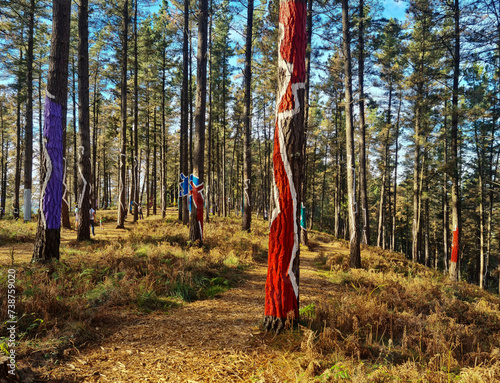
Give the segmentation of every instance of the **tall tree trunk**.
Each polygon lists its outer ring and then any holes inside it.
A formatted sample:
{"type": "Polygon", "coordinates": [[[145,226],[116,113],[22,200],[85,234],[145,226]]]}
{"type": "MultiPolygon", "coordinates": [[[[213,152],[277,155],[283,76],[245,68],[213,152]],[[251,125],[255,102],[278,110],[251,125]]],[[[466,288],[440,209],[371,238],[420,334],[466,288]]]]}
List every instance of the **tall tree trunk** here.
{"type": "MultiPolygon", "coordinates": [[[[65,110],[66,109],[63,113],[63,182],[62,205],[61,216],[62,224],[63,228],[67,229],[71,229],[70,217],[71,205],[71,199],[69,193],[68,194],[69,187],[67,179],[68,161],[68,151],[67,128],[66,120],[67,110],[67,101],[65,110]]],[[[39,153],[43,153],[43,139],[42,116],[41,85],[42,85],[41,74],[41,69],[40,67],[39,90],[39,116],[40,138],[40,149],[39,153]]],[[[39,171],[41,172],[41,168],[42,164],[40,160],[40,167],[39,171]]]]}
{"type": "Polygon", "coordinates": [[[485,244],[484,234],[485,230],[484,207],[485,198],[484,198],[483,175],[483,152],[480,147],[483,140],[479,135],[477,125],[477,120],[474,123],[474,130],[475,146],[477,158],[478,174],[479,200],[479,229],[480,233],[479,240],[480,241],[479,246],[480,246],[479,253],[479,286],[482,290],[484,287],[485,256],[484,252],[485,244]]]}
{"type": "Polygon", "coordinates": [[[154,120],[153,124],[154,128],[153,133],[153,161],[152,184],[153,207],[153,215],[157,215],[157,129],[156,131],[157,126],[157,122],[156,113],[157,109],[155,105],[154,110],[154,120]]]}
{"type": "Polygon", "coordinates": [[[370,235],[369,214],[366,170],[366,145],[365,138],[366,134],[364,88],[364,0],[359,0],[359,55],[358,61],[359,63],[359,87],[360,97],[359,101],[360,137],[360,158],[359,162],[360,166],[360,181],[359,185],[360,189],[361,208],[361,212],[363,224],[363,234],[361,240],[364,244],[370,245],[370,235]]]}
{"type": "MultiPolygon", "coordinates": [[[[488,193],[488,202],[487,235],[487,255],[486,266],[487,271],[490,265],[489,262],[492,249],[492,220],[493,214],[494,194],[498,164],[500,152],[497,152],[497,158],[495,168],[493,163],[494,159],[494,154],[495,132],[496,128],[495,119],[497,108],[495,104],[494,109],[491,134],[490,145],[489,149],[490,155],[489,164],[490,162],[489,171],[489,175],[490,183],[488,193]]],[[[488,286],[488,274],[486,274],[486,280],[485,282],[487,288],[488,286]]],[[[500,38],[500,32],[499,35],[500,38]]]]}
{"type": "MultiPolygon", "coordinates": [[[[223,216],[226,217],[228,216],[227,186],[226,188],[227,183],[226,164],[226,93],[225,84],[226,80],[225,65],[225,54],[223,59],[222,78],[223,78],[222,85],[222,102],[223,110],[222,133],[223,134],[222,141],[222,163],[221,161],[222,169],[222,204],[223,216]]],[[[235,143],[236,141],[239,136],[235,136],[235,143]]],[[[233,197],[233,203],[236,204],[236,201],[233,197]]],[[[232,164],[235,162],[233,160],[232,164]]]]}
{"type": "Polygon", "coordinates": [[[193,54],[192,49],[192,39],[191,30],[189,30],[189,58],[188,62],[189,68],[189,86],[188,90],[189,96],[188,94],[189,104],[189,173],[192,174],[193,172],[193,126],[194,128],[193,119],[193,86],[192,59],[193,54]]]}
{"type": "MultiPolygon", "coordinates": [[[[320,220],[320,224],[323,225],[324,204],[325,197],[326,179],[327,168],[328,150],[328,145],[326,145],[325,150],[324,165],[322,186],[321,197],[321,201],[320,220]]],[[[329,141],[327,138],[327,142],[329,141]]]]}
{"type": "MultiPolygon", "coordinates": [[[[19,218],[20,198],[21,167],[22,156],[21,119],[22,88],[22,84],[23,80],[21,71],[19,71],[18,76],[17,83],[16,112],[16,156],[15,171],[14,192],[13,211],[13,215],[16,220],[19,218]]],[[[19,54],[19,59],[21,63],[23,59],[23,52],[21,46],[19,54]]],[[[21,38],[22,42],[24,40],[21,38]]]]}
{"type": "MultiPolygon", "coordinates": [[[[183,71],[181,97],[181,118],[180,141],[180,173],[187,177],[189,176],[188,161],[188,120],[189,116],[188,109],[189,104],[188,93],[189,67],[189,25],[189,0],[184,0],[184,18],[183,41],[183,71]]],[[[179,212],[179,220],[182,220],[183,224],[187,225],[189,221],[188,196],[181,198],[181,206],[179,212]]]]}
{"type": "Polygon", "coordinates": [[[2,161],[1,166],[2,166],[1,170],[2,174],[1,183],[1,192],[0,213],[0,218],[3,218],[5,213],[6,201],[7,174],[8,166],[8,159],[9,145],[5,145],[5,137],[4,116],[4,107],[2,104],[0,107],[1,122],[2,126],[1,125],[2,143],[2,161]],[[4,145],[6,146],[4,150],[4,145]]]}
{"type": "Polygon", "coordinates": [[[88,0],[80,0],[78,24],[79,35],[78,46],[78,84],[79,116],[79,130],[80,144],[78,154],[78,166],[79,174],[78,183],[79,197],[78,204],[79,212],[78,241],[81,241],[90,239],[90,217],[89,212],[90,208],[91,172],[90,131],[89,90],[89,69],[88,46],[88,0]]]}
{"type": "MultiPolygon", "coordinates": [[[[443,214],[443,271],[445,275],[448,271],[449,251],[449,225],[448,202],[448,174],[445,170],[443,173],[443,194],[442,198],[443,214]]],[[[447,120],[446,103],[445,103],[444,126],[443,138],[444,152],[444,163],[447,164],[448,162],[448,145],[447,120]]]]}
{"type": "Polygon", "coordinates": [[[341,161],[341,154],[340,152],[341,148],[339,136],[339,124],[338,101],[335,104],[335,117],[334,121],[335,131],[335,138],[336,152],[335,156],[336,174],[334,205],[335,205],[335,219],[334,236],[338,239],[340,239],[341,231],[341,192],[342,188],[341,181],[341,172],[342,168],[341,161]]]}
{"type": "Polygon", "coordinates": [[[146,122],[146,172],[145,176],[146,188],[146,217],[149,217],[150,213],[150,194],[151,196],[150,189],[150,152],[150,121],[149,98],[149,82],[147,83],[146,98],[146,111],[147,115],[146,122]]]}
{"type": "Polygon", "coordinates": [[[94,84],[93,107],[93,118],[92,145],[92,172],[91,203],[97,210],[98,202],[98,193],[97,170],[97,160],[98,128],[99,106],[99,93],[98,84],[99,66],[97,65],[94,75],[94,84]]]}
{"type": "Polygon", "coordinates": [[[26,114],[25,137],[24,177],[24,221],[26,222],[31,221],[31,213],[32,177],[33,149],[33,57],[34,23],[35,0],[30,0],[28,27],[28,39],[27,62],[27,95],[26,114]]]}
{"type": "Polygon", "coordinates": [[[349,13],[348,0],[342,0],[342,18],[343,40],[344,67],[345,71],[345,102],[346,124],[346,140],[347,162],[347,178],[348,200],[348,211],[350,239],[350,268],[361,268],[361,263],[357,219],[356,197],[355,176],[355,161],[353,116],[352,105],[351,51],[350,46],[349,13]]]}
{"type": "Polygon", "coordinates": [[[251,80],[252,73],[251,71],[252,57],[252,36],[254,0],[248,0],[247,15],[246,43],[244,79],[245,83],[244,116],[244,139],[243,162],[244,202],[244,208],[242,220],[242,230],[249,231],[251,226],[251,218],[253,199],[252,201],[251,168],[252,164],[251,153],[251,80]]]}
{"type": "MultiPolygon", "coordinates": [[[[70,209],[70,205],[68,201],[68,196],[67,173],[67,130],[65,120],[66,122],[66,113],[63,116],[64,125],[63,123],[63,189],[62,196],[61,219],[63,228],[67,229],[71,229],[71,225],[69,215],[70,209]]],[[[43,146],[42,149],[43,152],[43,146]]]]}
{"type": "Polygon", "coordinates": [[[378,230],[377,241],[377,246],[385,249],[385,212],[386,190],[387,179],[389,158],[389,149],[388,151],[389,144],[390,128],[391,124],[390,119],[391,110],[390,103],[391,105],[392,88],[389,93],[389,101],[388,116],[388,120],[386,128],[387,130],[385,139],[383,143],[383,147],[384,159],[382,173],[381,188],[379,210],[378,230]]]}
{"type": "Polygon", "coordinates": [[[310,89],[310,72],[311,62],[312,40],[312,24],[313,2],[312,0],[307,0],[307,36],[306,59],[306,75],[305,84],[304,107],[304,139],[302,155],[303,155],[303,171],[304,179],[302,183],[302,188],[301,192],[302,196],[301,214],[300,237],[300,242],[305,245],[308,245],[306,208],[307,200],[307,192],[308,188],[307,179],[307,165],[308,161],[307,152],[308,125],[309,119],[310,89]]]}
{"type": "MultiPolygon", "coordinates": [[[[166,158],[167,154],[166,139],[167,132],[166,123],[165,109],[166,101],[166,88],[166,56],[167,52],[165,46],[163,49],[162,86],[162,121],[161,128],[162,132],[161,137],[161,151],[162,155],[161,172],[162,175],[161,180],[161,201],[162,219],[165,219],[166,215],[167,195],[167,189],[166,158]]],[[[163,43],[166,45],[166,42],[163,43]]]]}
{"type": "Polygon", "coordinates": [[[397,177],[398,163],[399,141],[400,119],[402,101],[403,97],[400,89],[399,100],[399,104],[397,118],[396,129],[395,133],[396,137],[395,144],[395,151],[394,174],[394,193],[392,221],[392,235],[391,250],[396,252],[396,237],[397,215],[397,177]]]}
{"type": "Polygon", "coordinates": [[[212,139],[212,120],[213,116],[212,99],[212,29],[213,15],[212,0],[210,0],[210,9],[209,30],[208,34],[209,66],[208,83],[209,81],[208,90],[208,98],[209,96],[208,105],[208,152],[207,170],[206,203],[206,208],[205,219],[208,224],[210,218],[211,200],[212,202],[211,194],[213,194],[212,157],[212,139]]]}
{"type": "Polygon", "coordinates": [[[278,332],[282,329],[287,318],[299,318],[299,234],[303,161],[304,119],[304,100],[306,73],[305,61],[307,42],[306,30],[307,8],[304,0],[288,1],[281,0],[279,17],[280,29],[278,59],[278,85],[277,112],[273,159],[275,207],[272,213],[269,238],[269,246],[268,269],[266,285],[265,314],[264,324],[266,329],[278,332]]]}
{"type": "Polygon", "coordinates": [[[78,202],[78,168],[77,164],[78,160],[77,143],[77,119],[76,114],[77,110],[76,91],[77,93],[76,78],[76,73],[77,69],[75,63],[74,57],[72,57],[72,94],[73,116],[73,190],[75,201],[76,206],[78,202]]]}
{"type": "Polygon", "coordinates": [[[45,104],[44,148],[41,157],[43,164],[40,177],[42,185],[40,200],[40,218],[38,222],[32,262],[47,263],[55,259],[59,259],[60,231],[62,196],[63,161],[62,157],[63,113],[66,109],[67,95],[68,69],[71,4],[70,0],[53,0],[52,34],[46,97],[45,104]]]}
{"type": "Polygon", "coordinates": [[[138,218],[139,196],[139,168],[138,135],[138,119],[139,107],[138,103],[139,99],[138,92],[138,51],[137,47],[138,35],[137,24],[138,4],[138,0],[135,0],[134,9],[134,145],[133,170],[133,197],[134,202],[133,215],[133,223],[137,222],[138,218]]]}
{"type": "Polygon", "coordinates": [[[459,0],[454,0],[454,58],[453,88],[452,103],[452,115],[451,138],[451,163],[450,165],[452,181],[452,214],[453,242],[449,276],[451,281],[458,281],[458,276],[457,263],[460,256],[460,243],[461,223],[459,222],[460,210],[459,183],[458,160],[458,98],[460,66],[460,51],[459,0]]]}
{"type": "Polygon", "coordinates": [[[118,213],[117,228],[123,229],[125,220],[127,206],[126,205],[126,185],[125,181],[126,175],[126,163],[127,156],[126,152],[127,144],[127,140],[126,136],[127,130],[127,67],[128,45],[128,0],[124,0],[123,4],[122,19],[122,31],[121,36],[122,40],[121,65],[121,141],[119,179],[119,200],[118,213]]]}
{"type": "Polygon", "coordinates": [[[420,203],[419,205],[420,198],[419,177],[421,142],[420,132],[421,106],[421,94],[423,86],[421,82],[418,86],[417,104],[415,114],[415,130],[414,141],[415,145],[414,152],[414,159],[413,172],[414,176],[413,185],[413,215],[412,238],[412,262],[418,262],[420,251],[420,203]]]}
{"type": "Polygon", "coordinates": [[[198,241],[203,242],[203,220],[204,210],[203,197],[201,193],[203,188],[204,176],[205,127],[206,97],[207,69],[207,48],[208,0],[199,0],[198,40],[197,65],[196,107],[195,112],[195,137],[193,157],[193,180],[191,184],[192,190],[192,199],[193,203],[191,211],[190,230],[190,240],[193,242],[198,241]],[[198,182],[195,181],[197,176],[198,182]]]}

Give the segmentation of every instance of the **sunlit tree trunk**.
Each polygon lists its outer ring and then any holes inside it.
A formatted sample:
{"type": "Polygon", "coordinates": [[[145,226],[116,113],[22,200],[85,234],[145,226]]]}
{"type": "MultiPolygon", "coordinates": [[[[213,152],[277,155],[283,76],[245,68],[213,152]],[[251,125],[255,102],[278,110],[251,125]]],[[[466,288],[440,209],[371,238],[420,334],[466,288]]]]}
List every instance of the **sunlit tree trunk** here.
{"type": "Polygon", "coordinates": [[[139,163],[138,128],[139,130],[138,124],[139,102],[138,89],[138,54],[137,43],[138,39],[137,22],[138,4],[138,0],[135,0],[134,9],[134,148],[133,165],[132,169],[133,173],[133,195],[130,197],[134,200],[133,213],[133,223],[137,222],[138,218],[139,196],[139,163]]]}
{"type": "Polygon", "coordinates": [[[298,319],[299,297],[299,236],[301,193],[304,129],[305,58],[307,41],[306,28],[307,10],[305,1],[281,1],[279,17],[280,29],[278,49],[278,87],[277,112],[273,159],[274,183],[274,208],[271,218],[269,241],[268,269],[266,285],[265,316],[264,324],[266,329],[278,332],[283,328],[285,321],[289,317],[298,319]]]}
{"type": "Polygon", "coordinates": [[[451,160],[452,194],[452,216],[453,238],[449,278],[453,281],[458,281],[458,276],[457,263],[460,256],[460,245],[461,223],[459,222],[460,210],[459,182],[458,163],[458,97],[459,83],[460,55],[459,0],[454,0],[454,61],[453,87],[452,106],[451,146],[451,160]]]}
{"type": "Polygon", "coordinates": [[[400,89],[399,99],[400,97],[397,118],[395,133],[396,137],[395,142],[395,150],[394,173],[394,193],[392,221],[392,235],[391,250],[396,252],[396,240],[397,206],[397,188],[398,166],[399,139],[401,107],[403,98],[402,93],[400,89]]]}
{"type": "MultiPolygon", "coordinates": [[[[16,149],[15,172],[14,185],[13,208],[13,215],[15,219],[19,219],[20,197],[21,167],[22,156],[21,123],[21,114],[22,92],[22,84],[23,80],[21,71],[19,71],[17,80],[16,89],[17,93],[16,100],[16,149]]],[[[23,60],[23,51],[21,46],[19,53],[19,59],[21,63],[23,60]]],[[[21,41],[23,41],[23,36],[21,36],[21,41]]]]}
{"type": "Polygon", "coordinates": [[[352,63],[351,58],[349,20],[349,11],[348,0],[342,0],[342,18],[343,40],[344,67],[345,73],[345,101],[346,124],[346,141],[347,163],[348,214],[349,223],[350,245],[350,268],[361,268],[360,248],[358,231],[356,199],[355,170],[354,129],[353,122],[352,99],[352,84],[351,67],[352,63]]]}
{"type": "Polygon", "coordinates": [[[203,221],[204,209],[203,198],[201,192],[203,188],[204,176],[205,127],[206,97],[207,71],[207,42],[208,38],[207,33],[208,25],[208,0],[199,0],[200,12],[199,10],[198,31],[197,76],[195,120],[195,135],[193,157],[193,178],[198,177],[198,182],[193,181],[192,185],[192,198],[193,202],[191,210],[190,231],[190,240],[193,242],[198,241],[202,242],[203,238],[203,221]]]}
{"type": "Polygon", "coordinates": [[[26,114],[25,137],[24,177],[24,221],[26,222],[31,221],[31,212],[32,202],[31,198],[32,192],[32,175],[33,153],[33,62],[34,24],[35,0],[30,0],[30,3],[28,15],[28,35],[27,66],[27,93],[26,114]]]}
{"type": "Polygon", "coordinates": [[[360,186],[361,212],[363,228],[361,241],[365,244],[370,245],[370,235],[369,214],[366,170],[366,145],[365,141],[366,129],[365,117],[364,72],[364,0],[360,0],[359,3],[359,61],[359,90],[360,94],[359,105],[360,137],[360,141],[359,145],[360,149],[360,158],[359,162],[360,166],[360,186]]]}
{"type": "Polygon", "coordinates": [[[252,164],[251,149],[251,79],[252,73],[251,69],[252,59],[252,35],[254,0],[248,0],[247,15],[246,43],[244,79],[245,83],[244,116],[244,134],[243,165],[244,207],[242,222],[242,230],[249,231],[251,226],[251,217],[253,200],[252,199],[252,189],[251,180],[252,176],[251,169],[252,164]]]}
{"type": "Polygon", "coordinates": [[[62,141],[63,131],[63,113],[66,109],[67,95],[71,2],[67,0],[53,0],[52,34],[45,104],[44,133],[44,145],[41,157],[42,167],[40,176],[42,187],[40,198],[40,218],[38,222],[32,262],[46,263],[59,258],[62,193],[63,161],[62,141]]]}
{"type": "Polygon", "coordinates": [[[126,151],[127,145],[127,140],[126,136],[127,132],[127,69],[128,47],[128,0],[124,0],[123,4],[122,21],[122,31],[121,36],[122,40],[121,65],[121,144],[119,164],[119,199],[117,228],[124,228],[127,205],[126,207],[126,171],[127,155],[126,151]]]}
{"type": "Polygon", "coordinates": [[[207,166],[207,172],[206,197],[206,204],[205,221],[208,223],[210,219],[210,213],[213,191],[213,176],[212,174],[213,170],[212,151],[213,147],[212,126],[213,113],[212,98],[212,29],[213,15],[212,0],[210,0],[210,17],[209,21],[208,44],[209,56],[208,93],[208,124],[207,128],[208,132],[208,144],[207,153],[208,157],[207,166]]]}
{"type": "MultiPolygon", "coordinates": [[[[188,161],[188,120],[189,116],[188,109],[189,102],[188,98],[189,62],[189,0],[184,0],[184,16],[183,39],[183,70],[181,96],[181,118],[180,141],[180,173],[182,173],[186,176],[189,176],[188,161]]],[[[189,222],[188,197],[183,197],[180,205],[178,217],[186,226],[189,222]]]]}
{"type": "Polygon", "coordinates": [[[90,239],[90,218],[89,214],[90,206],[90,191],[92,186],[91,179],[90,135],[89,90],[89,69],[88,46],[88,0],[80,0],[78,26],[79,33],[78,48],[78,89],[79,111],[79,130],[80,144],[78,152],[78,168],[79,174],[78,181],[79,199],[78,197],[79,219],[78,234],[77,239],[80,241],[90,239]]]}

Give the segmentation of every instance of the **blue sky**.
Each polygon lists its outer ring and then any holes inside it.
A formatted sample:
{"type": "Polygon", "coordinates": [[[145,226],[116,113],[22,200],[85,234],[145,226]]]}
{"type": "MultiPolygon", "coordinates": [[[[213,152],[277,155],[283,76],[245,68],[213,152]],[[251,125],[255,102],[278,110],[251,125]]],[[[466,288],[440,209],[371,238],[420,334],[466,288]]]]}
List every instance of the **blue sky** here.
{"type": "Polygon", "coordinates": [[[391,17],[395,19],[404,20],[405,18],[405,12],[407,8],[407,4],[405,1],[397,0],[384,0],[383,3],[384,10],[383,12],[383,16],[389,19],[391,17]]]}

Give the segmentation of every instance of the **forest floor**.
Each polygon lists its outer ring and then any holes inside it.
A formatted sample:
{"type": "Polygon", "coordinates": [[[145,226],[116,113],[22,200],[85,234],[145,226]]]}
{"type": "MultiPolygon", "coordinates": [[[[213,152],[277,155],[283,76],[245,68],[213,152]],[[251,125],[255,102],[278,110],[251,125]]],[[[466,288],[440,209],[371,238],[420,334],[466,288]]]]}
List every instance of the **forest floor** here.
{"type": "Polygon", "coordinates": [[[300,282],[301,322],[291,325],[280,335],[265,333],[262,328],[267,267],[267,223],[257,219],[251,234],[239,232],[240,220],[215,218],[205,226],[205,245],[201,248],[191,247],[187,240],[187,228],[175,222],[175,212],[170,210],[165,224],[153,217],[139,222],[135,228],[129,221],[127,230],[117,230],[113,213],[105,212],[103,230],[96,226],[96,238],[85,244],[75,244],[75,230],[62,230],[61,266],[34,269],[30,264],[34,226],[12,223],[14,229],[1,228],[0,264],[3,270],[14,267],[17,271],[22,298],[19,303],[24,319],[18,353],[19,382],[266,382],[349,381],[358,382],[427,381],[500,382],[500,298],[464,283],[453,284],[433,270],[408,262],[402,255],[365,247],[362,252],[363,268],[355,271],[348,268],[349,251],[344,241],[337,241],[325,233],[311,232],[309,247],[301,247],[300,282]]]}

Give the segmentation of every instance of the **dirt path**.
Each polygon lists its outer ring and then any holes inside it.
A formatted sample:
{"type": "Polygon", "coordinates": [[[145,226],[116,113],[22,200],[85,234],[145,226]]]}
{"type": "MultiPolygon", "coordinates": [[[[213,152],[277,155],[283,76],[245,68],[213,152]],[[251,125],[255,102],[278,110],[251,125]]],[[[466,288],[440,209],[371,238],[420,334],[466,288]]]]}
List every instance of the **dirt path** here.
{"type": "MultiPolygon", "coordinates": [[[[243,284],[224,293],[217,299],[193,302],[172,310],[167,314],[138,315],[116,312],[103,316],[106,320],[95,332],[102,333],[103,341],[76,351],[61,365],[49,371],[42,371],[42,378],[52,382],[265,382],[297,381],[298,361],[287,357],[287,353],[269,345],[272,335],[263,336],[258,327],[263,317],[264,303],[264,289],[267,270],[265,265],[257,264],[248,271],[248,278],[243,284]]],[[[301,308],[315,301],[328,299],[328,291],[332,291],[335,286],[316,273],[314,262],[317,253],[301,248],[301,308]]]]}

